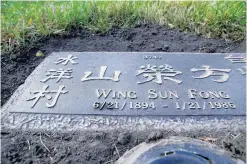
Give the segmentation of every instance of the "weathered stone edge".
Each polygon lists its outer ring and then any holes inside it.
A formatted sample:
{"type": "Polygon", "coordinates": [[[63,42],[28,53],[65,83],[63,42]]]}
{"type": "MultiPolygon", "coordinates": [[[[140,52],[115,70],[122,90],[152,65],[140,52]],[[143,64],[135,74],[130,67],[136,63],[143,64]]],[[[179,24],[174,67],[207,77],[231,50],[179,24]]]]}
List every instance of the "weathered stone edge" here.
{"type": "Polygon", "coordinates": [[[157,129],[162,129],[174,131],[179,132],[187,132],[197,130],[211,131],[215,132],[222,131],[230,131],[232,132],[242,130],[240,131],[245,131],[245,127],[246,123],[245,117],[226,117],[204,116],[203,117],[197,116],[186,116],[188,117],[180,116],[171,116],[163,117],[159,116],[155,117],[151,117],[145,116],[146,117],[138,116],[133,117],[125,116],[94,116],[72,115],[65,115],[43,114],[32,114],[10,113],[8,117],[2,120],[2,128],[7,129],[37,130],[62,130],[66,131],[81,130],[110,130],[123,129],[134,130],[157,129]]]}

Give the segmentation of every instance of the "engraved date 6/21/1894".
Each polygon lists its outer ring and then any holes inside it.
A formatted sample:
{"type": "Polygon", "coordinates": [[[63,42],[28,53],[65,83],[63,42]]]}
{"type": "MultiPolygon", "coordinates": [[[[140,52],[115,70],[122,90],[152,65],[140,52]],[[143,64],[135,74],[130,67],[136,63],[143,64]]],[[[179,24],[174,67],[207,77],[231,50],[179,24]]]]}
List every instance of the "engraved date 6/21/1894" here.
{"type": "Polygon", "coordinates": [[[107,109],[111,110],[116,109],[123,110],[125,107],[131,109],[155,109],[156,107],[154,102],[125,102],[121,103],[117,102],[94,102],[93,107],[95,109],[104,110],[102,109],[107,109]]]}

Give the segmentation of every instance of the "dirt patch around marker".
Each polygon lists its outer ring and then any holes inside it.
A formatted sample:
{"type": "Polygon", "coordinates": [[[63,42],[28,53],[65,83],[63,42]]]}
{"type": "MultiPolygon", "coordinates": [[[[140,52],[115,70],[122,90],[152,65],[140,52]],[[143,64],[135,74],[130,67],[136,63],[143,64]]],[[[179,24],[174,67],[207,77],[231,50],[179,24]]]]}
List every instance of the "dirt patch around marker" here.
{"type": "MultiPolygon", "coordinates": [[[[53,36],[49,38],[45,38],[42,42],[37,43],[37,46],[29,50],[24,50],[16,54],[9,55],[1,54],[1,105],[3,105],[18,87],[25,82],[25,80],[40,62],[52,52],[67,51],[75,51],[79,52],[88,51],[140,52],[193,52],[222,53],[227,52],[242,53],[246,53],[246,46],[245,41],[238,43],[227,42],[222,39],[207,39],[190,33],[186,33],[181,31],[155,25],[147,24],[141,24],[132,28],[124,29],[113,29],[104,34],[98,33],[94,33],[81,29],[73,29],[65,36],[53,36]],[[36,56],[37,51],[42,51],[45,56],[40,58],[36,56]]],[[[152,132],[148,131],[142,132],[79,132],[69,133],[59,132],[55,133],[43,132],[38,132],[6,131],[1,132],[2,144],[2,163],[25,163],[29,164],[34,163],[91,163],[89,164],[98,163],[113,163],[126,151],[138,144],[147,140],[150,142],[173,135],[187,136],[195,138],[209,136],[213,136],[214,134],[201,133],[197,132],[194,134],[179,134],[172,132],[152,132]]],[[[228,142],[225,148],[233,152],[234,155],[245,160],[245,150],[240,150],[228,142]]],[[[219,139],[217,145],[222,147],[222,139],[219,139]]],[[[228,134],[220,134],[223,136],[228,134]]]]}
{"type": "MultiPolygon", "coordinates": [[[[32,132],[2,131],[2,163],[6,164],[15,163],[27,164],[34,163],[44,164],[51,163],[71,164],[75,163],[90,164],[112,164],[127,151],[139,144],[143,142],[154,142],[159,139],[165,138],[169,138],[169,136],[180,136],[194,138],[213,143],[220,147],[232,152],[234,158],[239,158],[245,161],[245,149],[235,144],[228,141],[224,142],[224,138],[226,137],[227,133],[222,134],[203,131],[199,132],[191,132],[190,134],[183,132],[178,133],[170,131],[152,131],[147,131],[107,131],[109,132],[97,131],[71,132],[66,133],[64,132],[32,132]]],[[[246,145],[245,137],[242,137],[242,141],[238,140],[242,145],[246,145]]]]}

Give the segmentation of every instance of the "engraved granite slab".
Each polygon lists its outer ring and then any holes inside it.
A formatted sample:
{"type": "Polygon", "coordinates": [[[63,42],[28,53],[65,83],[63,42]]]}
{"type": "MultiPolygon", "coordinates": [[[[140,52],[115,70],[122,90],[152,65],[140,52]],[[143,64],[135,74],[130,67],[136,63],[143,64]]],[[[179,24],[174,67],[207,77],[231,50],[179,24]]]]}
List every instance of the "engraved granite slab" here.
{"type": "Polygon", "coordinates": [[[224,116],[245,116],[246,104],[246,58],[245,54],[220,54],[168,53],[140,52],[142,53],[118,52],[56,52],[47,57],[35,70],[18,90],[4,107],[7,110],[11,113],[44,114],[60,114],[126,116],[188,116],[186,115],[205,116],[219,115],[224,116]]]}

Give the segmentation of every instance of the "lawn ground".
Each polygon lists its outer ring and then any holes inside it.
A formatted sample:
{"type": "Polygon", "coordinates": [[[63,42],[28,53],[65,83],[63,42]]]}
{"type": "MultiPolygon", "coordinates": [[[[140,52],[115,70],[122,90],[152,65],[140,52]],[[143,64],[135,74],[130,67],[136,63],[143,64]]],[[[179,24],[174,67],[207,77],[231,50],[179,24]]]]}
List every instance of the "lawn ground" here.
{"type": "Polygon", "coordinates": [[[1,44],[2,52],[9,54],[14,53],[18,53],[20,49],[24,48],[28,49],[34,47],[37,41],[47,36],[54,35],[65,35],[72,28],[85,28],[92,31],[105,32],[114,27],[131,27],[139,23],[147,22],[178,29],[185,31],[190,31],[208,38],[221,38],[235,42],[245,39],[246,21],[246,1],[173,1],[169,2],[165,1],[149,1],[141,2],[126,1],[116,2],[88,1],[54,2],[50,1],[44,2],[19,2],[1,1],[2,8],[1,13],[1,22],[2,40],[1,44]]]}

